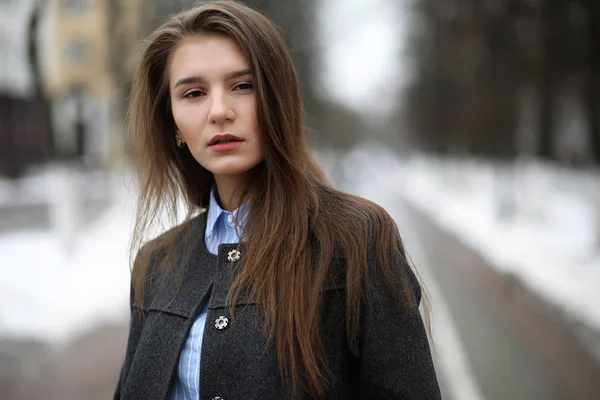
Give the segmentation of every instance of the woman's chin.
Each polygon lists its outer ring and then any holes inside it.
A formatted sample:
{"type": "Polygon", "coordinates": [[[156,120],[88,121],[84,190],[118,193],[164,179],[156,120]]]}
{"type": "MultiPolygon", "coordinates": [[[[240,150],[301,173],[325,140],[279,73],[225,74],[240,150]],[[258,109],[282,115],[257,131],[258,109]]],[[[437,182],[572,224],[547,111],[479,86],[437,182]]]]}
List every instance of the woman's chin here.
{"type": "Polygon", "coordinates": [[[228,165],[224,166],[215,166],[211,168],[206,168],[211,172],[212,172],[215,177],[224,177],[222,178],[231,177],[239,177],[244,175],[250,172],[252,168],[251,166],[241,165],[228,165]]]}

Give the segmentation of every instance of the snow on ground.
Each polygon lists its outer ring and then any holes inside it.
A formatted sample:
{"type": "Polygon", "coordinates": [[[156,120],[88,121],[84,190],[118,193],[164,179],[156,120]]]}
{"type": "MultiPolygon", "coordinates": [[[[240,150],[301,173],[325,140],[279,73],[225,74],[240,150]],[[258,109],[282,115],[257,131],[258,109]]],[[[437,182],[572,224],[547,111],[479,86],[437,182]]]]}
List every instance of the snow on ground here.
{"type": "MultiPolygon", "coordinates": [[[[0,233],[0,325],[0,336],[46,340],[54,342],[65,342],[78,334],[104,322],[124,321],[128,318],[129,286],[130,281],[128,248],[133,214],[133,198],[127,198],[128,189],[122,186],[120,200],[113,205],[91,225],[75,234],[75,245],[70,252],[66,251],[60,229],[46,230],[25,230],[0,233]]],[[[51,172],[31,179],[39,183],[41,188],[55,186],[57,179],[51,172]]],[[[10,198],[5,187],[4,199],[10,198]]],[[[19,184],[28,187],[27,179],[19,184]]],[[[7,204],[12,206],[12,199],[7,204]]]]}
{"type": "Polygon", "coordinates": [[[379,181],[388,193],[395,193],[417,208],[428,214],[443,228],[455,234],[489,261],[491,265],[506,273],[514,274],[534,291],[578,321],[600,332],[600,223],[600,177],[598,172],[565,170],[529,161],[518,162],[511,168],[506,165],[495,166],[489,162],[470,160],[442,160],[430,157],[416,156],[408,160],[399,160],[386,150],[378,148],[363,149],[351,153],[338,167],[338,174],[360,180],[376,174],[384,179],[379,181]]]}
{"type": "MultiPolygon", "coordinates": [[[[85,172],[56,167],[35,172],[15,183],[0,180],[0,206],[9,210],[13,207],[26,208],[30,205],[49,204],[54,226],[50,229],[25,229],[0,233],[0,338],[36,339],[62,344],[104,323],[127,322],[129,317],[130,270],[129,248],[134,221],[136,184],[131,172],[125,169],[120,173],[107,178],[106,174],[85,172]],[[111,199],[111,206],[92,223],[73,231],[73,218],[86,210],[69,210],[68,193],[78,197],[73,201],[84,199],[111,199]]],[[[148,233],[148,237],[153,237],[173,225],[167,217],[159,221],[148,233]]],[[[177,221],[182,221],[184,211],[180,210],[177,221]]]]}
{"type": "Polygon", "coordinates": [[[88,322],[113,321],[115,316],[125,320],[129,294],[129,274],[126,251],[128,242],[127,219],[120,207],[114,207],[96,223],[94,228],[81,237],[76,249],[69,257],[63,250],[58,236],[50,232],[36,231],[0,235],[1,272],[0,277],[0,332],[1,336],[27,337],[63,341],[73,335],[89,328],[88,322]]]}

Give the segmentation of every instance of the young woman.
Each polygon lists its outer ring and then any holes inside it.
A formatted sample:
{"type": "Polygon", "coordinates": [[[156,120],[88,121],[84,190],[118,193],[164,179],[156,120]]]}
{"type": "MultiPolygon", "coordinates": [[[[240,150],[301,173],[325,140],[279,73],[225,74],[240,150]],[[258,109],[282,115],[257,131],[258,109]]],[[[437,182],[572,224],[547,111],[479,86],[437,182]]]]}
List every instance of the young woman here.
{"type": "Polygon", "coordinates": [[[144,245],[137,254],[132,273],[130,334],[115,399],[420,399],[440,399],[440,394],[424,326],[418,308],[422,291],[407,262],[398,230],[390,216],[376,204],[331,188],[305,143],[302,102],[294,67],[278,30],[261,14],[239,3],[228,1],[209,2],[172,18],[151,36],[135,76],[131,114],[134,146],[142,186],[135,237],[138,243],[163,206],[174,211],[178,197],[183,197],[188,211],[187,221],[144,245]]]}

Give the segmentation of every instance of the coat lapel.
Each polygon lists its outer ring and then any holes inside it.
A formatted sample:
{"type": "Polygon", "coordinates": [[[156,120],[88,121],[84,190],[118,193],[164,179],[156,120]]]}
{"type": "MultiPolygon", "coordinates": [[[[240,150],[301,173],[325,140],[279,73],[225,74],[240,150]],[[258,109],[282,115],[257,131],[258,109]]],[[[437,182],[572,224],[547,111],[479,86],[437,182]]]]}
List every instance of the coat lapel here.
{"type": "MultiPolygon", "coordinates": [[[[209,252],[204,244],[204,234],[206,223],[206,211],[191,221],[189,240],[186,247],[186,240],[180,240],[175,250],[176,255],[159,279],[153,296],[150,302],[144,326],[130,370],[124,390],[124,398],[141,398],[149,400],[165,400],[175,375],[181,350],[187,338],[190,329],[202,305],[203,300],[207,298],[215,277],[217,257],[209,252]],[[187,257],[181,256],[187,253],[187,257]]],[[[185,232],[181,238],[185,239],[185,232]]]]}
{"type": "Polygon", "coordinates": [[[214,279],[217,261],[217,257],[209,252],[205,246],[204,239],[206,220],[206,212],[192,221],[192,225],[188,238],[183,232],[175,251],[174,261],[159,279],[156,291],[149,307],[151,311],[165,312],[187,318],[195,318],[199,308],[199,303],[206,297],[214,279]]]}

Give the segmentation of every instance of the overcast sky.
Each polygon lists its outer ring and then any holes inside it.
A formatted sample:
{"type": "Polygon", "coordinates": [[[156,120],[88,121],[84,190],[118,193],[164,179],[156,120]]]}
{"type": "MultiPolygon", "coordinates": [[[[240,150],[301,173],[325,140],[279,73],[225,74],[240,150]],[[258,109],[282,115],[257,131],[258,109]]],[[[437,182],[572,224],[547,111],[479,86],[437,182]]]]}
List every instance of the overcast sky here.
{"type": "Polygon", "coordinates": [[[33,2],[30,0],[23,0],[19,1],[10,1],[6,2],[0,1],[0,90],[21,94],[30,89],[31,82],[29,69],[29,65],[27,61],[27,45],[26,41],[27,25],[27,16],[31,9],[33,2]]]}
{"type": "Polygon", "coordinates": [[[323,60],[321,81],[322,87],[328,95],[354,109],[372,114],[383,114],[389,112],[406,77],[405,66],[401,59],[403,46],[406,36],[407,14],[398,7],[389,5],[398,1],[390,0],[323,0],[319,20],[320,26],[319,37],[323,38],[323,60]]]}

